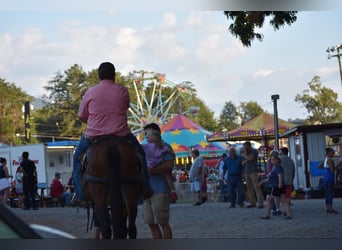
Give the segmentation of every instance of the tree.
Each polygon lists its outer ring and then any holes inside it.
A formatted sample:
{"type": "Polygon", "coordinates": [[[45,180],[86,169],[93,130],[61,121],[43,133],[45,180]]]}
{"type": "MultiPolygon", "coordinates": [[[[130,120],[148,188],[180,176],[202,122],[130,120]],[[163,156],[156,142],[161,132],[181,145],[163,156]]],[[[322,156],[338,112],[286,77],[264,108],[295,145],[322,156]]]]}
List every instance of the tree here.
{"type": "MultiPolygon", "coordinates": [[[[80,102],[85,91],[90,87],[96,85],[99,81],[97,69],[92,70],[89,72],[84,72],[81,66],[76,64],[63,72],[57,72],[44,88],[48,92],[44,97],[45,106],[37,112],[35,122],[37,127],[38,133],[41,138],[57,138],[74,139],[79,137],[85,129],[85,125],[78,118],[77,114],[80,102]]],[[[196,122],[204,128],[208,130],[217,129],[217,124],[214,118],[214,114],[196,95],[196,91],[192,85],[190,85],[191,91],[191,95],[185,94],[180,97],[182,107],[181,112],[187,111],[193,106],[199,106],[199,111],[196,115],[189,113],[185,114],[189,116],[196,122]]],[[[131,103],[137,103],[137,98],[134,87],[128,77],[123,76],[120,72],[116,72],[115,81],[128,87],[130,95],[131,103]]],[[[174,89],[165,86],[161,98],[165,99],[169,98],[174,89]]],[[[147,99],[151,99],[153,88],[152,86],[147,86],[143,89],[147,99]]],[[[170,114],[176,114],[180,111],[176,102],[170,109],[170,114]]]]}
{"type": "Polygon", "coordinates": [[[256,29],[262,27],[265,21],[265,17],[271,17],[270,21],[270,25],[274,27],[275,31],[286,24],[290,25],[297,20],[297,11],[245,11],[247,12],[239,11],[224,11],[224,15],[227,17],[228,21],[232,20],[233,23],[229,25],[229,32],[234,36],[240,39],[240,40],[244,46],[249,47],[251,46],[251,43],[255,38],[262,42],[263,38],[263,34],[256,32],[256,29]]]}
{"type": "Polygon", "coordinates": [[[238,119],[239,115],[237,109],[237,107],[230,101],[228,102],[226,102],[222,111],[219,117],[219,124],[220,128],[224,129],[231,130],[237,127],[238,127],[238,119]]]}
{"type": "Polygon", "coordinates": [[[209,131],[216,131],[218,128],[217,122],[214,118],[214,112],[209,109],[204,102],[199,98],[195,96],[193,99],[192,103],[187,106],[189,109],[192,105],[199,108],[198,113],[192,115],[187,114],[188,117],[194,122],[198,124],[205,129],[209,131]]]}
{"type": "Polygon", "coordinates": [[[319,76],[315,76],[308,84],[309,88],[304,90],[302,95],[296,94],[295,101],[303,104],[309,114],[309,116],[306,122],[308,124],[317,124],[336,123],[342,121],[342,105],[337,101],[338,94],[331,89],[326,87],[322,87],[321,80],[319,76]]]}
{"type": "MultiPolygon", "coordinates": [[[[16,87],[14,83],[10,83],[5,80],[0,78],[0,120],[1,118],[0,127],[0,141],[7,143],[19,144],[23,142],[21,137],[17,137],[17,135],[22,135],[25,133],[25,129],[22,108],[26,101],[32,101],[33,97],[30,96],[21,90],[21,88],[16,87]]],[[[31,125],[31,134],[34,129],[34,125],[31,125]]]]}
{"type": "Polygon", "coordinates": [[[48,94],[44,96],[44,98],[46,105],[43,109],[39,110],[36,119],[38,134],[43,137],[53,137],[78,138],[82,132],[82,125],[84,127],[77,115],[79,105],[84,93],[95,81],[95,76],[91,74],[88,82],[88,74],[78,65],[76,64],[64,71],[64,74],[57,72],[53,78],[49,81],[47,86],[44,87],[48,94]]]}
{"type": "Polygon", "coordinates": [[[251,101],[247,102],[240,102],[240,113],[242,120],[242,124],[243,124],[248,121],[261,114],[265,112],[264,111],[257,102],[251,101]]]}

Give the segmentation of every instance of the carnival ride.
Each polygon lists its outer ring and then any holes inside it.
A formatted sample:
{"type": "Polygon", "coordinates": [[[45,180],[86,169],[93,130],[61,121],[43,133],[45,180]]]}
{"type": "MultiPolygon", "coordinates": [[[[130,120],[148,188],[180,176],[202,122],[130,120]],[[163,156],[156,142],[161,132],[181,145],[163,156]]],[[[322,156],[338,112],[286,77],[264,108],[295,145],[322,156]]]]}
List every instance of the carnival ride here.
{"type": "Polygon", "coordinates": [[[186,81],[176,84],[166,79],[164,74],[141,70],[139,71],[133,71],[128,74],[128,79],[132,81],[131,90],[131,96],[133,91],[135,94],[131,97],[131,101],[128,118],[128,122],[133,133],[137,134],[142,131],[144,125],[153,122],[162,125],[168,122],[176,113],[174,107],[178,104],[178,112],[180,112],[181,98],[189,98],[192,94],[192,82],[186,81]]]}

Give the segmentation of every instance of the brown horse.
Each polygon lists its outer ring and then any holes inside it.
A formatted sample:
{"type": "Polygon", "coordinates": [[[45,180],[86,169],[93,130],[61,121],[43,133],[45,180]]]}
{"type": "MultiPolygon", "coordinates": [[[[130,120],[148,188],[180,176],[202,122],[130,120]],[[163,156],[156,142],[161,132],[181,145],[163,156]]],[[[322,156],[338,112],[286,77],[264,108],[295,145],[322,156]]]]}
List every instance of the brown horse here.
{"type": "Polygon", "coordinates": [[[113,231],[114,238],[126,238],[128,233],[129,238],[133,239],[137,237],[137,231],[135,222],[138,208],[138,199],[141,194],[143,185],[143,180],[141,170],[141,160],[133,144],[129,143],[126,139],[116,136],[109,135],[97,138],[88,149],[85,156],[83,178],[83,186],[85,193],[85,198],[93,203],[96,215],[101,227],[101,231],[103,238],[112,238],[111,227],[113,231]],[[111,213],[109,215],[108,206],[111,213]]]}

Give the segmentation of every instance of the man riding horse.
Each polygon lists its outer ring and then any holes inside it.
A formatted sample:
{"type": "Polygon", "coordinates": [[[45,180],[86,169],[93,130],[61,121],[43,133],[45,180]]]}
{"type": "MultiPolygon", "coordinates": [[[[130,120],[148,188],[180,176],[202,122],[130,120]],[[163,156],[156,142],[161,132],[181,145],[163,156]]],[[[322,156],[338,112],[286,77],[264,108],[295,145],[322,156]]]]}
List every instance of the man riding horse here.
{"type": "Polygon", "coordinates": [[[106,135],[116,135],[124,138],[134,145],[141,158],[142,164],[142,172],[144,176],[144,184],[142,194],[144,199],[151,197],[153,192],[150,186],[149,178],[147,172],[147,166],[145,153],[141,145],[136,138],[131,132],[127,120],[127,112],[130,106],[130,98],[128,90],[126,87],[115,82],[115,68],[113,64],[109,62],[103,62],[98,69],[98,74],[100,82],[86,91],[83,97],[79,108],[78,115],[81,121],[87,124],[87,128],[85,132],[82,136],[74,154],[73,165],[73,183],[76,195],[72,202],[73,205],[80,205],[84,199],[84,195],[81,182],[81,165],[80,158],[86,151],[96,137],[106,135]]]}

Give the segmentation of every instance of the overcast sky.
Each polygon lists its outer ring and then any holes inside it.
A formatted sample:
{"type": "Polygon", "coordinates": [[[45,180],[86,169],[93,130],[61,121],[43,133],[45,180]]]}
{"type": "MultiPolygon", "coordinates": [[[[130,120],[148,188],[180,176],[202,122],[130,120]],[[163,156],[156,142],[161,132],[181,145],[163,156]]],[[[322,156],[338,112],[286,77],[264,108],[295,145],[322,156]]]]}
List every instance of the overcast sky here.
{"type": "MultiPolygon", "coordinates": [[[[342,11],[299,11],[297,22],[276,31],[266,23],[260,31],[265,35],[262,42],[254,41],[250,48],[243,47],[240,42],[227,31],[228,24],[222,11],[204,11],[176,10],[172,11],[154,10],[119,11],[102,9],[98,11],[76,10],[23,11],[15,10],[0,10],[0,77],[20,87],[29,94],[37,97],[45,93],[43,88],[56,72],[65,70],[75,64],[81,65],[85,71],[96,69],[101,62],[110,61],[114,63],[118,71],[125,74],[133,70],[145,70],[163,73],[168,80],[176,84],[186,80],[192,82],[198,91],[198,95],[218,117],[226,102],[231,101],[238,106],[240,102],[256,101],[265,111],[273,113],[273,104],[270,95],[279,94],[278,107],[279,118],[286,119],[303,118],[307,116],[306,110],[293,100],[308,87],[307,83],[316,75],[320,76],[324,86],[331,88],[338,93],[340,102],[342,89],[337,58],[328,59],[326,49],[342,43],[342,33],[341,29],[342,11]]],[[[60,4],[68,1],[60,0],[60,4]]]]}

